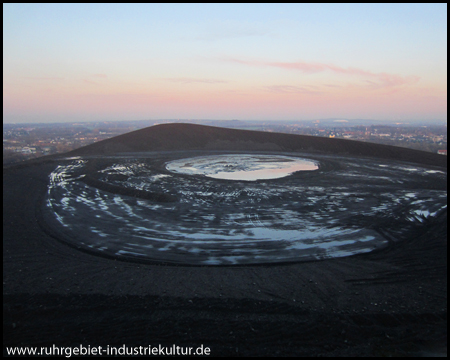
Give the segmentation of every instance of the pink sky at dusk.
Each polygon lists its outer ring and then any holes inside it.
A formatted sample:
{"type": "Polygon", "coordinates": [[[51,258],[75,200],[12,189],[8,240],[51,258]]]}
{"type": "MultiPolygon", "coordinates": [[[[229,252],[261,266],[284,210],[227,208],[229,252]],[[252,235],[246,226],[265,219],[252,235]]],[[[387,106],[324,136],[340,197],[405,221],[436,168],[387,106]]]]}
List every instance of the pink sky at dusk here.
{"type": "MultiPolygon", "coordinates": [[[[339,73],[335,86],[329,86],[318,81],[314,83],[314,73],[308,73],[307,84],[291,85],[286,84],[262,86],[247,84],[243,81],[238,84],[217,80],[187,78],[177,79],[165,79],[126,85],[123,81],[111,79],[105,74],[94,74],[83,79],[37,78],[23,80],[28,86],[13,86],[4,91],[4,112],[26,111],[27,113],[56,114],[68,114],[72,116],[91,114],[95,116],[112,117],[118,119],[117,115],[144,118],[149,112],[157,117],[182,118],[189,114],[191,118],[208,118],[215,113],[220,117],[240,118],[241,116],[259,119],[271,119],[279,116],[285,119],[295,119],[300,113],[302,117],[317,117],[317,109],[321,109],[320,113],[322,117],[332,117],[334,113],[343,114],[349,117],[363,117],[366,111],[374,117],[404,116],[434,112],[436,117],[446,111],[445,93],[436,89],[425,89],[418,86],[419,79],[415,76],[405,77],[395,74],[377,74],[356,69],[345,71],[332,65],[313,65],[315,72],[329,71],[339,73]]],[[[269,63],[263,66],[280,67],[289,72],[305,72],[305,62],[299,67],[276,63],[269,63]]]]}
{"type": "MultiPolygon", "coordinates": [[[[426,21],[435,21],[433,10],[424,21],[423,33],[407,33],[419,24],[400,17],[401,24],[385,22],[378,32],[371,28],[360,27],[354,32],[349,24],[329,18],[336,28],[326,33],[331,39],[321,36],[324,29],[312,22],[305,24],[293,15],[282,21],[269,11],[255,14],[254,22],[241,18],[241,31],[226,28],[237,23],[217,17],[217,29],[207,38],[196,33],[202,28],[180,20],[179,29],[172,20],[170,31],[158,32],[165,24],[155,18],[150,28],[138,7],[119,6],[117,16],[125,23],[130,22],[132,29],[119,33],[106,22],[95,23],[95,16],[91,14],[87,23],[90,32],[77,31],[77,21],[84,12],[64,13],[67,23],[49,16],[47,26],[43,28],[32,18],[37,12],[46,17],[45,6],[30,6],[29,19],[26,11],[18,14],[14,5],[4,5],[4,39],[3,110],[4,122],[34,122],[160,119],[166,118],[177,119],[305,120],[333,117],[347,118],[447,120],[446,43],[440,43],[442,27],[433,28],[426,21]],[[315,42],[299,41],[305,28],[316,35],[315,42]],[[258,16],[277,26],[271,30],[257,21],[258,16]],[[377,38],[376,34],[384,34],[389,27],[393,28],[391,37],[377,38]],[[30,20],[26,28],[16,27],[25,19],[30,20]],[[346,40],[340,47],[335,45],[345,36],[346,40]],[[421,40],[425,32],[430,38],[421,40]],[[140,30],[148,36],[140,37],[140,30]]],[[[197,19],[203,27],[213,29],[216,24],[197,19]]],[[[144,14],[153,13],[151,5],[142,7],[144,14]]],[[[91,9],[94,15],[100,9],[94,4],[91,9]]],[[[385,15],[380,9],[380,19],[385,15]]],[[[319,17],[316,24],[323,23],[319,17]]]]}

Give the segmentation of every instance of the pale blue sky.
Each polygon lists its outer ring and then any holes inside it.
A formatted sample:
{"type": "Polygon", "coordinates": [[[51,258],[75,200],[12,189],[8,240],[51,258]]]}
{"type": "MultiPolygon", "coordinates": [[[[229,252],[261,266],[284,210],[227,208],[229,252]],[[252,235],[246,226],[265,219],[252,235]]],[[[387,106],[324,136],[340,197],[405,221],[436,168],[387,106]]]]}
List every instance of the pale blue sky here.
{"type": "Polygon", "coordinates": [[[447,55],[447,4],[138,4],[3,4],[3,61],[4,121],[9,122],[146,119],[151,118],[175,118],[306,119],[327,117],[396,119],[401,118],[446,119],[447,55]]]}

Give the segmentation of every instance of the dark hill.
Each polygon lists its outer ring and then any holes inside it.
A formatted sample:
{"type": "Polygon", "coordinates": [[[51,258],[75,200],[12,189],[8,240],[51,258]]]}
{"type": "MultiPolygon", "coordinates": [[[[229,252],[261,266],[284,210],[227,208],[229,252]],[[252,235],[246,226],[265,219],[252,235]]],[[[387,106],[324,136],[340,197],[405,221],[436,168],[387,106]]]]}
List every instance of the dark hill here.
{"type": "Polygon", "coordinates": [[[127,152],[189,150],[201,150],[288,151],[306,151],[335,154],[361,156],[367,156],[407,161],[430,165],[447,167],[447,158],[441,155],[406,148],[349,140],[257,131],[232,129],[192,124],[171,123],[158,125],[131,132],[74,150],[67,154],[74,155],[106,155],[127,152]]]}
{"type": "MultiPolygon", "coordinates": [[[[46,223],[42,212],[49,189],[49,178],[59,164],[67,165],[59,153],[9,166],[3,173],[3,353],[8,356],[9,346],[32,351],[46,346],[46,353],[56,354],[55,349],[70,349],[110,347],[133,349],[180,346],[210,348],[213,356],[447,356],[447,211],[442,212],[434,221],[426,220],[411,237],[379,251],[328,260],[287,264],[230,267],[224,266],[213,267],[151,264],[113,260],[75,249],[59,239],[46,223]]],[[[345,140],[228,129],[200,125],[166,124],[139,130],[72,151],[72,155],[98,155],[137,151],[204,149],[304,151],[377,157],[446,167],[446,156],[402,148],[345,140]]],[[[417,183],[417,189],[428,189],[426,184],[417,183]]],[[[364,193],[370,193],[371,188],[361,188],[364,193]]],[[[95,216],[88,211],[86,217],[95,216]]],[[[109,188],[104,191],[121,191],[109,188]]],[[[351,228],[351,223],[341,225],[351,228]]]]}

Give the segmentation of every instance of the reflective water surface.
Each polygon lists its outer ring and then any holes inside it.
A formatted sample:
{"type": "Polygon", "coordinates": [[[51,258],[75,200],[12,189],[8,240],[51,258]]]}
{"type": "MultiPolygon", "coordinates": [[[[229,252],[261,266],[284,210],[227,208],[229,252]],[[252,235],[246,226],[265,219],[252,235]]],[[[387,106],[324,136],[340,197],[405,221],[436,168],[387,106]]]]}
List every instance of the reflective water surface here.
{"type": "Polygon", "coordinates": [[[412,236],[423,226],[429,226],[447,209],[446,172],[442,169],[411,167],[410,164],[331,156],[332,161],[343,165],[330,168],[328,156],[314,155],[321,165],[314,176],[285,176],[293,171],[314,170],[319,164],[291,154],[235,154],[194,157],[199,153],[150,154],[137,156],[117,156],[109,158],[82,158],[61,160],[49,176],[48,192],[44,208],[46,222],[58,238],[82,249],[122,259],[135,259],[194,265],[233,265],[317,260],[365,253],[412,236]],[[169,194],[174,198],[169,201],[156,201],[138,196],[145,191],[157,194],[169,194]],[[261,177],[259,171],[285,178],[278,180],[249,181],[261,177]],[[297,168],[303,160],[310,167],[297,168]],[[86,181],[87,177],[94,178],[98,182],[86,181]],[[247,181],[223,181],[224,178],[247,181]],[[194,176],[180,176],[180,172],[194,176]],[[103,189],[98,184],[108,184],[103,189]]]}
{"type": "Polygon", "coordinates": [[[204,175],[208,177],[217,179],[236,180],[250,181],[281,178],[289,175],[297,171],[310,171],[319,169],[317,163],[311,160],[293,157],[284,156],[262,155],[218,155],[181,159],[170,162],[166,165],[167,170],[177,173],[196,175],[204,175]]]}

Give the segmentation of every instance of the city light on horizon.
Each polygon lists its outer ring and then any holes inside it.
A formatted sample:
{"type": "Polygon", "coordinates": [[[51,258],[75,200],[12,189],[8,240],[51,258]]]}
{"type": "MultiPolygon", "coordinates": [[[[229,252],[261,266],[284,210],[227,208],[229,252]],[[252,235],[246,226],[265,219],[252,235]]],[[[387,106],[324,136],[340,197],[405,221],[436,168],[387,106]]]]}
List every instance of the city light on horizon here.
{"type": "Polygon", "coordinates": [[[393,121],[420,120],[447,120],[447,4],[153,4],[3,4],[3,123],[61,122],[156,119],[179,119],[302,120],[326,118],[354,118],[393,121]]]}

